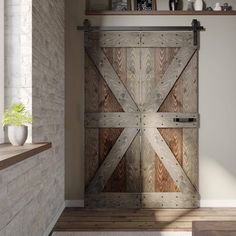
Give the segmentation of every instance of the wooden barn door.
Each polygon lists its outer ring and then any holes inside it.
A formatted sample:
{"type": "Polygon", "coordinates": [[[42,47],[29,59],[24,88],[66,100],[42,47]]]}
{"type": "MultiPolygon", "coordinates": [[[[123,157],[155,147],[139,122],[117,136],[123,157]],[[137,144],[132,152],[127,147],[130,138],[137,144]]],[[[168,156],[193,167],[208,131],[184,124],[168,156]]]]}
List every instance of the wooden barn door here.
{"type": "Polygon", "coordinates": [[[198,107],[197,103],[198,59],[198,48],[193,45],[193,34],[189,32],[91,32],[86,34],[85,75],[85,201],[86,207],[147,208],[198,208],[199,197],[198,190],[198,107]]]}

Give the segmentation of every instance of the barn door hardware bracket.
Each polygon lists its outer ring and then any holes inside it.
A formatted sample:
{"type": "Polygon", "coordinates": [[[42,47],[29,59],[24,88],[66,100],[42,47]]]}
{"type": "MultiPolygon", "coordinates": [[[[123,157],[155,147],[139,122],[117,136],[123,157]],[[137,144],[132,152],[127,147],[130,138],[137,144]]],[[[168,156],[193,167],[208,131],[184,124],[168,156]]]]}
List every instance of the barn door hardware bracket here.
{"type": "Polygon", "coordinates": [[[198,41],[199,33],[197,32],[201,31],[205,30],[204,29],[201,25],[199,21],[197,19],[193,19],[192,24],[192,28],[194,37],[193,38],[194,42],[194,46],[197,46],[198,44],[198,43],[199,39],[198,41]]]}
{"type": "Polygon", "coordinates": [[[198,41],[198,31],[202,31],[204,30],[204,26],[203,28],[200,23],[197,19],[193,19],[192,24],[191,26],[147,26],[143,27],[133,26],[112,26],[108,27],[96,26],[92,26],[89,20],[85,18],[83,26],[78,26],[77,29],[82,31],[89,32],[111,31],[134,31],[138,32],[147,31],[189,31],[194,33],[194,45],[197,45],[198,41]]]}

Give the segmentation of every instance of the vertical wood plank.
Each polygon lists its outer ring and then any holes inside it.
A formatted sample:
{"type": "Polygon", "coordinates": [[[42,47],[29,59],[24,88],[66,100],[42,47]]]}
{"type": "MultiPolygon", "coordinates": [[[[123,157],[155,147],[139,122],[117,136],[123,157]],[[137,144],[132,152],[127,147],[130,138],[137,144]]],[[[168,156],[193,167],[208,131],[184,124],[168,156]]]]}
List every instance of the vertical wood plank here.
{"type": "MultiPolygon", "coordinates": [[[[156,81],[161,81],[169,65],[172,61],[179,49],[176,48],[156,48],[155,51],[155,71],[156,81]]],[[[156,182],[155,191],[160,192],[175,192],[179,190],[175,183],[159,158],[156,158],[156,182]]],[[[175,112],[181,110],[180,108],[181,104],[177,101],[180,100],[179,92],[181,83],[182,82],[178,81],[176,86],[173,88],[160,108],[159,112],[171,112],[171,111],[175,112]]],[[[181,148],[182,142],[181,144],[182,137],[178,129],[160,129],[160,132],[170,148],[174,152],[175,156],[179,157],[178,152],[181,148]]]]}
{"type": "MultiPolygon", "coordinates": [[[[125,82],[127,75],[127,62],[126,64],[127,56],[127,49],[125,48],[103,48],[104,53],[107,57],[110,63],[113,67],[116,73],[119,77],[121,81],[125,82]]],[[[106,192],[125,192],[126,190],[126,155],[124,155],[124,156],[119,163],[114,172],[108,181],[103,191],[106,192]]],[[[121,129],[110,129],[110,133],[115,133],[116,131],[116,137],[118,138],[121,133],[121,129]]]]}
{"type": "MultiPolygon", "coordinates": [[[[140,142],[140,135],[137,135],[135,139],[127,151],[126,156],[126,184],[127,192],[140,192],[141,190],[140,161],[140,149],[141,151],[140,142]]],[[[128,48],[127,51],[127,77],[125,82],[124,80],[124,83],[130,94],[133,99],[138,106],[139,108],[140,104],[140,49],[138,48],[128,48]]]]}
{"type": "MultiPolygon", "coordinates": [[[[198,171],[199,173],[198,166],[198,129],[183,129],[183,168],[185,172],[195,187],[198,189],[198,171]]],[[[198,112],[198,52],[196,52],[189,64],[182,75],[183,85],[183,112],[198,112]]]]}
{"type": "MultiPolygon", "coordinates": [[[[159,112],[182,112],[182,82],[181,78],[179,78],[166,98],[159,110],[159,112]]],[[[163,137],[179,163],[182,167],[182,129],[159,129],[160,132],[163,137]]],[[[161,172],[162,172],[162,179],[160,189],[164,192],[178,192],[179,190],[172,178],[170,176],[167,170],[163,167],[161,172]]],[[[168,49],[168,56],[169,62],[171,62],[176,54],[177,50],[178,49],[168,49]]],[[[160,166],[163,166],[159,158],[158,162],[159,161],[160,166]]]]}
{"type": "Polygon", "coordinates": [[[127,79],[128,80],[124,81],[130,94],[137,105],[138,105],[139,108],[141,104],[140,87],[140,75],[141,71],[140,58],[140,49],[138,48],[128,48],[127,51],[127,79]]]}
{"type": "MultiPolygon", "coordinates": [[[[95,174],[97,169],[99,165],[99,159],[98,148],[99,142],[98,138],[99,138],[98,129],[85,129],[85,185],[86,187],[95,174]]],[[[95,67],[88,57],[85,54],[85,112],[97,112],[98,110],[98,102],[99,98],[98,91],[99,81],[100,79],[95,67]]]]}
{"type": "MultiPolygon", "coordinates": [[[[141,48],[140,51],[140,64],[141,72],[140,70],[141,80],[141,86],[140,90],[141,94],[141,106],[140,104],[141,111],[145,101],[150,99],[150,96],[151,92],[155,87],[157,79],[154,74],[155,67],[154,64],[154,50],[156,49],[146,48],[141,48]]],[[[155,184],[156,178],[155,180],[156,175],[155,170],[155,163],[157,155],[153,149],[145,136],[143,134],[142,141],[141,161],[142,181],[142,191],[145,192],[155,192],[155,184]]]]}
{"type": "Polygon", "coordinates": [[[141,184],[140,165],[140,135],[137,135],[129,148],[126,153],[126,192],[135,192],[139,193],[141,190],[141,184]]]}

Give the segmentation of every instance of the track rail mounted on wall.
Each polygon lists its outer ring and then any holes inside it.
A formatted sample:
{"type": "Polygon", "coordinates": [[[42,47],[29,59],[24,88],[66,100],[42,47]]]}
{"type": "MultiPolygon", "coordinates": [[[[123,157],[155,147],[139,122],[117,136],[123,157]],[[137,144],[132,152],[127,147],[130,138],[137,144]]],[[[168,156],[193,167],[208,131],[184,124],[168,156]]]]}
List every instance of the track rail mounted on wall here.
{"type": "Polygon", "coordinates": [[[82,26],[78,26],[77,29],[81,31],[90,32],[109,31],[135,31],[139,32],[146,31],[192,31],[194,35],[194,45],[198,45],[198,33],[199,31],[203,31],[205,30],[204,28],[197,19],[193,19],[192,22],[191,26],[150,26],[152,27],[146,26],[142,27],[136,26],[124,26],[126,27],[118,26],[107,27],[95,26],[91,26],[90,21],[87,19],[84,20],[84,25],[82,26]]]}

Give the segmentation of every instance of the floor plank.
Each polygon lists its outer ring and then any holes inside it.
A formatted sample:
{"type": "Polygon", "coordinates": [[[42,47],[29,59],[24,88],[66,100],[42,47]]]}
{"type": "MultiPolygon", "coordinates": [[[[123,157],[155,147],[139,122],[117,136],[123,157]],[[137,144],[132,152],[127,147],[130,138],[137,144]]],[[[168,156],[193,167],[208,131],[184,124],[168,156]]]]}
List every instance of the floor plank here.
{"type": "Polygon", "coordinates": [[[92,209],[70,208],[66,208],[62,214],[54,228],[54,231],[65,231],[69,232],[76,231],[144,231],[192,231],[192,221],[230,221],[236,222],[236,208],[210,208],[188,209],[116,209],[92,209]]]}

